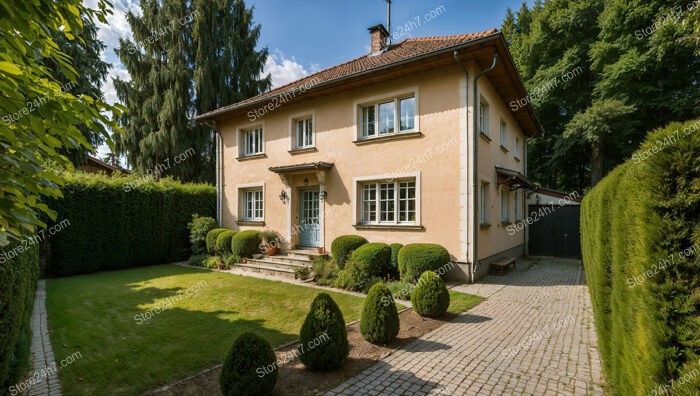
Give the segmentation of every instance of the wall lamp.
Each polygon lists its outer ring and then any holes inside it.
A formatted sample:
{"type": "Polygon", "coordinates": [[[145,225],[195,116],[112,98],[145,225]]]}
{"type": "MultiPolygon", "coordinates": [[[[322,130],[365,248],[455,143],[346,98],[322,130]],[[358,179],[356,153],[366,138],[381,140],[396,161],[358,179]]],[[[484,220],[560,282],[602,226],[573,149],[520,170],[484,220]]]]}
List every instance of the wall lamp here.
{"type": "Polygon", "coordinates": [[[279,195],[279,199],[284,203],[286,203],[288,199],[288,195],[287,195],[286,191],[282,190],[280,194],[279,195]]]}

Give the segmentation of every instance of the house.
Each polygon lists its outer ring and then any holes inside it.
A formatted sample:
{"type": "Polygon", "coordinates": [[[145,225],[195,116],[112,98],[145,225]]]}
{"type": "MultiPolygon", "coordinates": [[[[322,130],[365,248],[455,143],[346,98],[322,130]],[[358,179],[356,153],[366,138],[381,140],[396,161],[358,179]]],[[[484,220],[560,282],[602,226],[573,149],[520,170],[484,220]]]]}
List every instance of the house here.
{"type": "Polygon", "coordinates": [[[526,140],[541,133],[523,85],[501,32],[494,29],[478,33],[438,37],[410,38],[392,45],[383,24],[370,28],[370,53],[249,99],[201,115],[196,119],[215,128],[218,138],[217,185],[220,198],[217,207],[218,221],[225,227],[235,229],[273,229],[286,236],[292,247],[329,247],[336,236],[356,233],[374,242],[401,243],[431,242],[445,245],[457,265],[449,276],[464,281],[474,281],[488,272],[490,262],[503,256],[518,257],[524,253],[525,235],[508,235],[505,226],[520,219],[525,211],[525,190],[535,186],[526,179],[526,140]]]}
{"type": "Polygon", "coordinates": [[[91,156],[88,156],[85,163],[78,168],[85,173],[103,173],[110,177],[115,171],[126,174],[132,173],[130,171],[120,167],[108,163],[91,156]]]}

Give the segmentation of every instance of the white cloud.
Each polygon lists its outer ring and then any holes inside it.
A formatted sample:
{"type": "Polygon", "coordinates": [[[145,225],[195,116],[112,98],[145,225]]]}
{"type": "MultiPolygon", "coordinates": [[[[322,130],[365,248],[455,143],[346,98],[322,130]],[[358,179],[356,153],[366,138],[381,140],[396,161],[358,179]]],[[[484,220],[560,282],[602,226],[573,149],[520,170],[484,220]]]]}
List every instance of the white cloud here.
{"type": "Polygon", "coordinates": [[[112,68],[109,73],[102,88],[106,103],[113,104],[119,102],[115,88],[114,89],[113,79],[117,77],[125,81],[130,81],[131,78],[127,70],[123,68],[121,64],[119,64],[112,68]]]}
{"type": "Polygon", "coordinates": [[[263,72],[264,75],[271,74],[272,78],[272,86],[273,88],[281,86],[304,77],[309,74],[301,64],[297,63],[294,57],[290,58],[286,58],[283,52],[277,49],[270,52],[266,63],[263,72]]]}

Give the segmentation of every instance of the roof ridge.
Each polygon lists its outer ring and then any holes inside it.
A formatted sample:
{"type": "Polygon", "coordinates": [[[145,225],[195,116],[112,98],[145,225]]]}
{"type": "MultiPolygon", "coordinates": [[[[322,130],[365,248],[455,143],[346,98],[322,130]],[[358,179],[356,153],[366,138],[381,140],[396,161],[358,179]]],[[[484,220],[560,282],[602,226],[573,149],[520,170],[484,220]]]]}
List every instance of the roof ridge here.
{"type": "Polygon", "coordinates": [[[492,28],[487,30],[479,32],[451,35],[436,36],[414,37],[408,38],[401,42],[408,41],[423,41],[438,40],[442,40],[460,38],[467,38],[472,36],[489,35],[498,32],[498,28],[492,28]]]}

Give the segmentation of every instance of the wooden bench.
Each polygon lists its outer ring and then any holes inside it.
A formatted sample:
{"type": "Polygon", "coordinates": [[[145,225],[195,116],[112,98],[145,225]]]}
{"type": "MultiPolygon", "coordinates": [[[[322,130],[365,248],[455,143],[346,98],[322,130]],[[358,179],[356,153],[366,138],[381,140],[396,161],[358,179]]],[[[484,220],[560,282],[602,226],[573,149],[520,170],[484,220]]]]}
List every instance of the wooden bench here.
{"type": "Polygon", "coordinates": [[[503,256],[505,257],[501,257],[490,263],[490,267],[494,270],[499,270],[499,275],[503,275],[505,270],[512,264],[514,269],[516,268],[516,258],[507,256],[503,256]]]}

